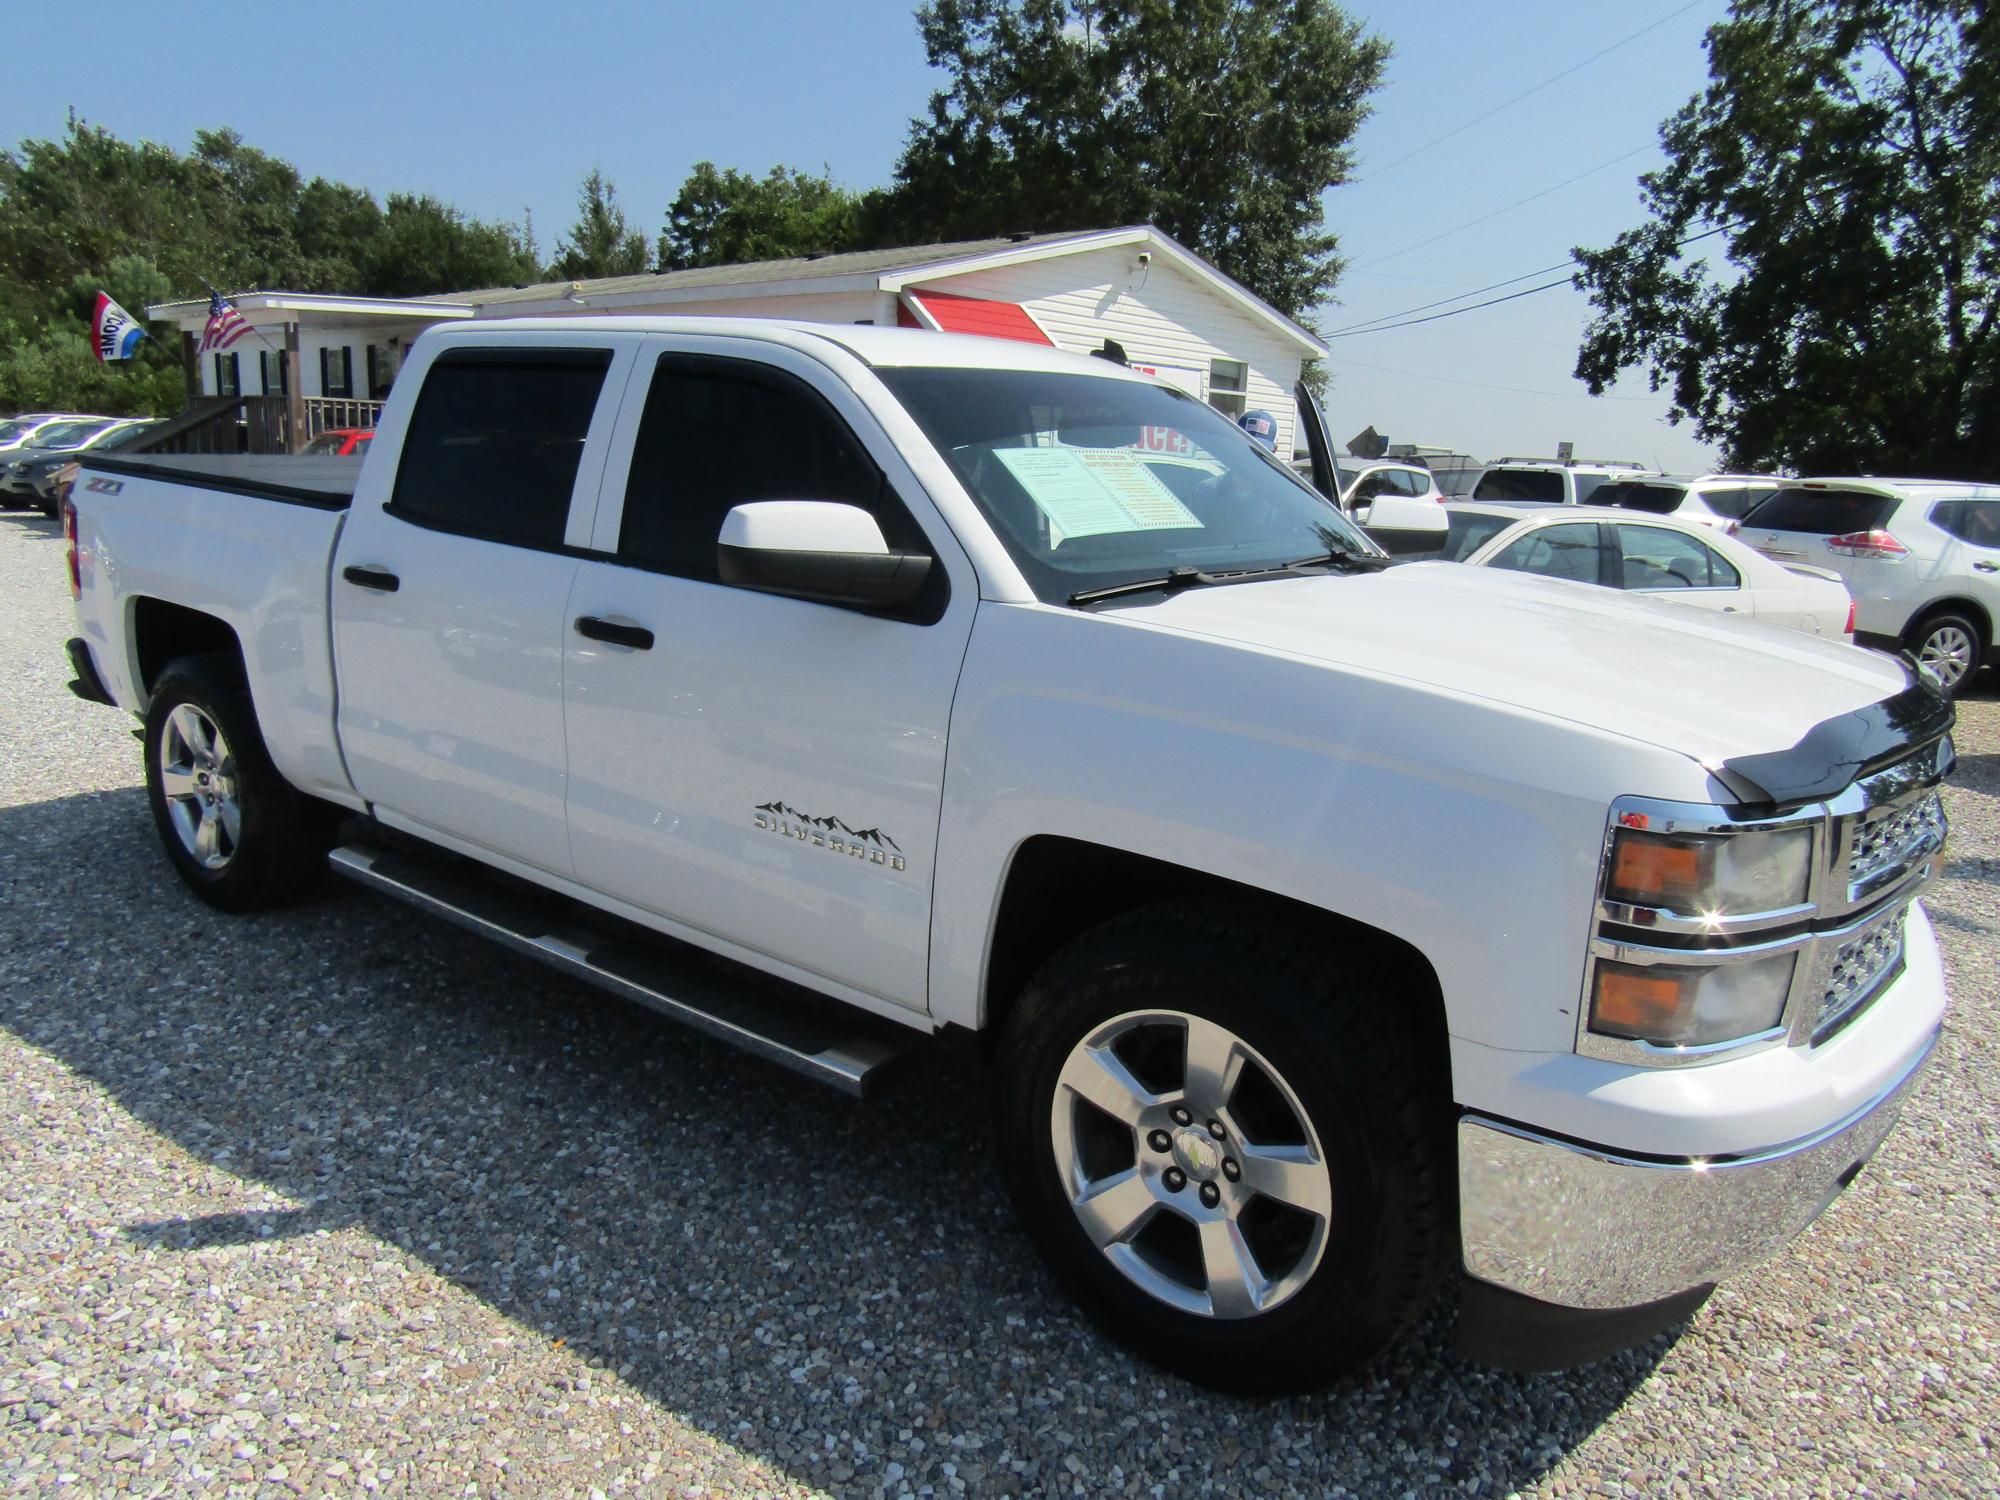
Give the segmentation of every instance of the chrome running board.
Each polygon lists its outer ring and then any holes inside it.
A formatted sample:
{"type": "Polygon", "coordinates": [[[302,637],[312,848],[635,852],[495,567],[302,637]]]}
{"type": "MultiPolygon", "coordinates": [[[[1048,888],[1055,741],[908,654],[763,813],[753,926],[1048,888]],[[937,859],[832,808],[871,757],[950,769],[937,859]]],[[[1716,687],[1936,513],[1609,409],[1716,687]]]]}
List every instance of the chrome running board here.
{"type": "Polygon", "coordinates": [[[783,982],[734,977],[698,950],[665,939],[618,938],[589,925],[588,915],[566,902],[551,908],[479,875],[475,866],[447,855],[429,856],[370,842],[356,842],[333,849],[329,858],[334,873],[407,903],[721,1040],[861,1098],[884,1068],[924,1039],[922,1032],[854,1012],[843,1012],[783,982]]]}

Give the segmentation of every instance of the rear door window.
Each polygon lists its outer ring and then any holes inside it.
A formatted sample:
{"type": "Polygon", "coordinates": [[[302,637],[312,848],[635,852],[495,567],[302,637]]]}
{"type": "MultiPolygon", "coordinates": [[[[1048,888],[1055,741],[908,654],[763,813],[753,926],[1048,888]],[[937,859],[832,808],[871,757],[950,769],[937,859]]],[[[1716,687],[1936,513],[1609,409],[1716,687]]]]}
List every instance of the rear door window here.
{"type": "Polygon", "coordinates": [[[1701,498],[1711,512],[1723,518],[1741,520],[1761,501],[1775,492],[1769,488],[1755,487],[1714,489],[1701,492],[1701,498]]]}
{"type": "Polygon", "coordinates": [[[1562,502],[1565,497],[1562,473],[1554,471],[1521,469],[1492,469],[1483,474],[1475,487],[1472,498],[1480,500],[1514,501],[1521,500],[1562,502]]]}
{"type": "Polygon", "coordinates": [[[1700,540],[1680,532],[1656,526],[1618,526],[1621,587],[1638,591],[1740,587],[1741,579],[1735,567],[1700,540]]]}
{"type": "Polygon", "coordinates": [[[1897,503],[1891,497],[1852,491],[1787,488],[1779,490],[1743,518],[1746,525],[1756,529],[1830,536],[1869,530],[1881,525],[1897,503]]]}
{"type": "Polygon", "coordinates": [[[2000,549],[2000,500],[1960,500],[1941,502],[1933,506],[1929,517],[1940,529],[1968,544],[1985,549],[2000,549]]]}
{"type": "Polygon", "coordinates": [[[539,548],[562,545],[580,458],[611,357],[610,350],[466,350],[443,353],[427,371],[406,435],[388,513],[431,528],[539,548]]]}
{"type": "Polygon", "coordinates": [[[1574,522],[1539,527],[1510,544],[1488,564],[1493,567],[1594,584],[1601,582],[1599,526],[1594,523],[1574,522]]]}

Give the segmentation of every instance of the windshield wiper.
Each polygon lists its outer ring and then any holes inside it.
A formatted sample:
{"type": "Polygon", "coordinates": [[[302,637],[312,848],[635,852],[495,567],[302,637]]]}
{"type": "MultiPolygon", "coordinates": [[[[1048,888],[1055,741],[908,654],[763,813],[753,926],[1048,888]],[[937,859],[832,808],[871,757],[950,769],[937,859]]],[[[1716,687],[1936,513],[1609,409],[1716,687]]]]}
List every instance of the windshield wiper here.
{"type": "Polygon", "coordinates": [[[1187,566],[1175,567],[1162,576],[1072,593],[1067,600],[1071,606],[1082,606],[1117,597],[1149,592],[1177,592],[1194,586],[1216,586],[1303,574],[1319,570],[1360,573],[1378,571],[1390,565],[1390,559],[1349,549],[1340,549],[1265,567],[1229,571],[1211,572],[1187,566]]]}

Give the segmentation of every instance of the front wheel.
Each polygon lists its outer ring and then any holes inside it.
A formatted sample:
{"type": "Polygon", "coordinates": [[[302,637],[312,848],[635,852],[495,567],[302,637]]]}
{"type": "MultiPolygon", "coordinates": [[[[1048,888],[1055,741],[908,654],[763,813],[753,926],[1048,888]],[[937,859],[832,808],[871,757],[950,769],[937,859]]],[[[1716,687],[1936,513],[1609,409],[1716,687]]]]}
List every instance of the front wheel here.
{"type": "Polygon", "coordinates": [[[331,822],[328,808],[296,792],[276,769],[263,742],[247,688],[233,661],[217,655],[177,659],[164,670],[149,700],[144,734],[148,800],[166,852],[182,878],[202,900],[222,910],[240,912],[280,904],[309,886],[323,872],[331,822]]]}
{"type": "Polygon", "coordinates": [[[1312,951],[1254,918],[1178,906],[1114,920],[1061,951],[1035,978],[1012,1017],[1004,1043],[998,1153],[1009,1192],[1034,1243],[1076,1300],[1117,1338],[1190,1379],[1223,1389],[1266,1392],[1310,1389],[1366,1363],[1399,1335],[1434,1295],[1446,1266],[1445,1185],[1414,1058],[1387,1011],[1416,997],[1381,992],[1339,956],[1312,951]]]}

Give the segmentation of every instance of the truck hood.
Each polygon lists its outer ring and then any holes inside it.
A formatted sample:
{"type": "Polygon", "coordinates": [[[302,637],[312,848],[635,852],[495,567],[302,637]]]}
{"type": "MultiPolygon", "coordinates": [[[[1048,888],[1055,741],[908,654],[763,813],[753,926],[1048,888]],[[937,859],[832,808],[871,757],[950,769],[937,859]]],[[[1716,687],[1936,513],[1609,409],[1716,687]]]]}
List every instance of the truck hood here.
{"type": "Polygon", "coordinates": [[[1910,682],[1901,664],[1879,654],[1782,628],[1597,587],[1451,563],[1417,563],[1367,575],[1309,577],[1186,590],[1153,603],[1106,610],[1107,617],[1383,677],[1400,678],[1457,695],[1503,703],[1679,751],[1712,768],[1730,757],[1789,749],[1822,722],[1899,693],[1910,682]]]}

